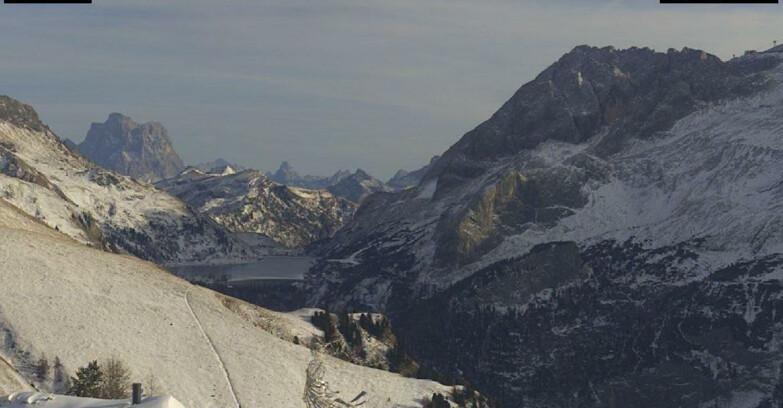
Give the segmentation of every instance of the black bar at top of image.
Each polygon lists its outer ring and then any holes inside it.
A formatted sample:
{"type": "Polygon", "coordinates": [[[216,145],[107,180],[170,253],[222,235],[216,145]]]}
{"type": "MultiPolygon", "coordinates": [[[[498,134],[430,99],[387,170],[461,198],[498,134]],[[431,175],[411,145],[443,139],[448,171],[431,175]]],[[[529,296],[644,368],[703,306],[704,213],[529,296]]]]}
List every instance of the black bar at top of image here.
{"type": "Polygon", "coordinates": [[[91,4],[93,0],[4,0],[4,4],[91,4]]]}
{"type": "Polygon", "coordinates": [[[778,4],[780,0],[660,0],[660,4],[778,4]]]}

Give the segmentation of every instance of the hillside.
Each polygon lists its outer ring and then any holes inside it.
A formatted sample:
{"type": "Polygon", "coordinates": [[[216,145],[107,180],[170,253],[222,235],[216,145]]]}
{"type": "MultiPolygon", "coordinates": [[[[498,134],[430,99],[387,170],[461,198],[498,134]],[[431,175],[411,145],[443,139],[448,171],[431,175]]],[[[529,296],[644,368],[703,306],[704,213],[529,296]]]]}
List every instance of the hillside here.
{"type": "Polygon", "coordinates": [[[82,242],[111,251],[129,253],[141,258],[161,263],[193,263],[232,262],[255,259],[259,256],[254,249],[235,238],[232,233],[205,216],[199,214],[174,197],[146,183],[104,169],[90,162],[69,147],[40,121],[34,108],[4,96],[0,100],[0,197],[10,202],[30,215],[82,242]]]}
{"type": "Polygon", "coordinates": [[[219,174],[205,173],[191,167],[177,177],[156,183],[157,187],[169,192],[232,231],[238,232],[263,234],[279,244],[289,248],[304,247],[312,242],[330,237],[346,222],[351,219],[355,210],[354,204],[331,194],[324,190],[309,190],[281,185],[271,181],[258,171],[248,170],[237,173],[230,171],[219,174]]]}
{"type": "Polygon", "coordinates": [[[781,213],[783,150],[783,47],[726,61],[692,48],[662,53],[645,48],[616,49],[579,46],[520,88],[495,114],[448,149],[416,187],[393,194],[375,194],[366,200],[349,223],[323,249],[323,259],[307,275],[312,305],[377,310],[390,316],[401,338],[417,360],[463,375],[481,390],[501,398],[507,406],[548,407],[650,406],[665,407],[699,406],[754,407],[779,405],[783,381],[779,345],[781,322],[780,270],[783,242],[781,213]]]}
{"type": "MultiPolygon", "coordinates": [[[[192,285],[165,272],[153,264],[132,257],[112,254],[89,248],[43,225],[0,199],[0,300],[0,330],[5,336],[0,355],[20,371],[27,382],[34,382],[34,363],[41,354],[60,357],[68,373],[92,360],[114,355],[127,362],[136,380],[153,373],[160,385],[161,391],[172,395],[186,407],[303,407],[302,397],[305,381],[305,371],[311,358],[310,350],[291,341],[294,335],[304,336],[316,332],[298,316],[270,312],[192,285]]],[[[343,395],[354,395],[366,390],[369,406],[417,407],[416,399],[445,389],[432,382],[403,378],[387,372],[356,366],[325,356],[326,381],[343,395]]],[[[16,391],[15,385],[0,380],[0,395],[16,391]]],[[[35,381],[39,388],[47,391],[48,385],[35,381]]]]}
{"type": "MultiPolygon", "coordinates": [[[[31,405],[35,405],[41,408],[124,408],[130,405],[127,400],[101,400],[43,393],[27,392],[29,393],[14,393],[0,398],[0,406],[7,408],[25,408],[31,405]]],[[[179,402],[169,396],[155,396],[143,399],[141,403],[133,406],[137,408],[184,408],[179,402]]]]}

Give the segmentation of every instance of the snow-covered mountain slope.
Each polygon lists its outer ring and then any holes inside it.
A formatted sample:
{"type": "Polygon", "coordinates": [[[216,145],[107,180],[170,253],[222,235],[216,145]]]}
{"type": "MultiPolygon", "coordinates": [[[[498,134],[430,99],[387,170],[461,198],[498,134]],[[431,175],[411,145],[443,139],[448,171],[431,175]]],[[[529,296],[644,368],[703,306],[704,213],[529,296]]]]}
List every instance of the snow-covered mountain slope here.
{"type": "Polygon", "coordinates": [[[278,184],[269,180],[259,171],[249,170],[234,174],[227,166],[220,174],[203,173],[197,169],[191,167],[175,178],[158,182],[156,186],[169,192],[210,217],[218,223],[236,232],[264,234],[276,242],[287,247],[302,247],[314,241],[329,237],[354,215],[355,205],[324,190],[307,190],[278,184]]]}
{"type": "MultiPolygon", "coordinates": [[[[303,334],[300,316],[285,317],[190,284],[167,273],[153,264],[128,256],[112,254],[87,247],[29,218],[0,199],[0,332],[5,340],[0,343],[0,354],[30,381],[46,392],[50,384],[37,381],[33,366],[41,354],[59,358],[70,374],[89,361],[114,356],[126,362],[137,381],[153,373],[160,386],[157,392],[171,394],[186,407],[304,407],[302,400],[305,382],[305,371],[312,357],[309,348],[292,343],[293,336],[303,334]]],[[[368,406],[388,406],[415,407],[417,398],[447,389],[433,382],[404,378],[387,372],[354,365],[325,356],[326,381],[343,395],[354,395],[366,390],[368,406]]],[[[0,381],[0,395],[18,391],[3,387],[15,385],[0,381]]]]}
{"type": "Polygon", "coordinates": [[[79,144],[77,148],[85,157],[107,169],[142,180],[153,182],[159,180],[175,176],[186,167],[174,149],[166,129],[160,123],[154,122],[138,124],[128,117],[118,113],[112,113],[104,123],[93,123],[90,128],[83,142],[79,144]]]}
{"type": "Polygon", "coordinates": [[[519,90],[494,116],[467,134],[441,157],[416,188],[371,196],[323,250],[323,258],[308,276],[313,305],[378,310],[388,314],[417,359],[466,376],[478,388],[501,397],[510,406],[605,406],[611,399],[619,406],[713,406],[754,407],[761,401],[778,402],[779,364],[779,255],[783,250],[780,210],[783,197],[783,79],[783,47],[725,62],[696,49],[658,53],[649,50],[578,47],[519,90]],[[660,326],[682,329],[658,339],[660,326]],[[732,352],[722,352],[714,345],[723,342],[732,352]],[[688,384],[681,389],[670,386],[672,382],[688,384]]]}
{"type": "MultiPolygon", "coordinates": [[[[131,405],[129,400],[103,400],[42,393],[26,392],[20,392],[0,397],[0,406],[7,408],[26,408],[32,405],[42,408],[125,408],[131,405]]],[[[133,406],[140,408],[185,408],[178,401],[170,396],[154,396],[143,399],[141,403],[133,406]]]]}
{"type": "Polygon", "coordinates": [[[185,263],[228,262],[257,258],[252,248],[235,238],[229,231],[208,218],[199,214],[174,197],[147,184],[106,170],[90,162],[68,147],[40,121],[33,108],[7,97],[0,97],[0,196],[34,217],[80,241],[113,251],[124,252],[161,263],[185,263]]]}

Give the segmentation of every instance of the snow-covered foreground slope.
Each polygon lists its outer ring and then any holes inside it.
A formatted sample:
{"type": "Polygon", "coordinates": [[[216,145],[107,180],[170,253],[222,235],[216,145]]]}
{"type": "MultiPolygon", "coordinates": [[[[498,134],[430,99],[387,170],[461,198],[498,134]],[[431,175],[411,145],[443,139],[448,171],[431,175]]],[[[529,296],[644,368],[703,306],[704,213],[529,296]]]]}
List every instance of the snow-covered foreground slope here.
{"type": "Polygon", "coordinates": [[[0,197],[14,204],[28,214],[80,241],[117,252],[125,252],[160,263],[200,263],[237,262],[259,257],[252,248],[235,237],[227,230],[206,217],[197,213],[176,198],[145,183],[104,169],[90,162],[71,149],[40,121],[34,109],[3,95],[0,99],[0,197]]]}
{"type": "MultiPolygon", "coordinates": [[[[41,393],[27,392],[25,393],[15,393],[0,397],[0,407],[9,408],[26,408],[32,405],[42,408],[125,408],[131,405],[128,400],[102,400],[41,393]]],[[[138,408],[184,408],[182,404],[175,399],[169,396],[154,396],[143,399],[141,403],[132,406],[138,408]]]]}
{"type": "MultiPolygon", "coordinates": [[[[0,331],[5,338],[0,347],[0,354],[30,382],[34,382],[33,364],[44,353],[51,358],[58,356],[70,374],[90,360],[116,356],[128,363],[135,381],[152,374],[162,386],[156,392],[171,394],[186,407],[216,408],[237,407],[303,407],[302,397],[305,381],[305,370],[311,358],[310,350],[291,341],[295,333],[302,333],[301,322],[297,316],[282,318],[278,315],[190,284],[169,274],[152,264],[132,257],[107,253],[87,247],[31,219],[0,199],[0,331]],[[289,325],[289,320],[297,320],[297,325],[289,325]]],[[[445,389],[436,383],[404,378],[387,372],[352,365],[326,356],[326,381],[343,395],[355,395],[362,391],[368,392],[368,406],[417,406],[416,399],[445,389]]],[[[18,391],[12,381],[0,381],[0,395],[18,391]]],[[[48,385],[35,382],[44,391],[48,385]]]]}

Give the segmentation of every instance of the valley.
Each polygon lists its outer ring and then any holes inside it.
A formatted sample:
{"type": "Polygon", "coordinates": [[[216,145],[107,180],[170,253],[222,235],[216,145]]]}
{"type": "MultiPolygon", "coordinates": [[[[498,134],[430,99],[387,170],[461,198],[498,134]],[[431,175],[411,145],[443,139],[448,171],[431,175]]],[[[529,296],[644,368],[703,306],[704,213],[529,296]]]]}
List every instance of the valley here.
{"type": "Polygon", "coordinates": [[[138,123],[119,112],[91,125],[83,142],[62,139],[29,104],[0,95],[0,395],[9,394],[0,404],[80,404],[74,385],[94,362],[116,358],[128,366],[128,381],[144,381],[161,392],[147,398],[155,406],[277,408],[391,407],[395,408],[626,407],[769,408],[783,406],[783,220],[783,45],[725,60],[701,50],[580,46],[573,48],[520,88],[493,114],[417,170],[400,170],[385,182],[349,162],[331,175],[301,174],[286,160],[274,173],[216,158],[187,166],[160,122],[138,123]],[[55,357],[59,379],[48,372],[55,357]]]}

